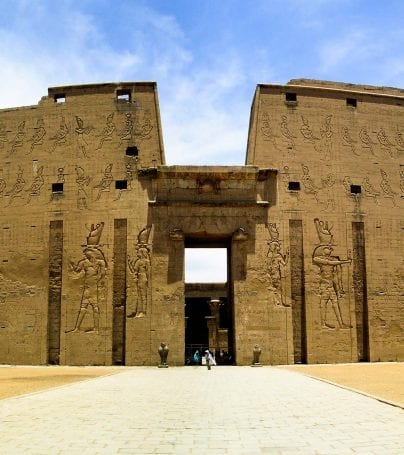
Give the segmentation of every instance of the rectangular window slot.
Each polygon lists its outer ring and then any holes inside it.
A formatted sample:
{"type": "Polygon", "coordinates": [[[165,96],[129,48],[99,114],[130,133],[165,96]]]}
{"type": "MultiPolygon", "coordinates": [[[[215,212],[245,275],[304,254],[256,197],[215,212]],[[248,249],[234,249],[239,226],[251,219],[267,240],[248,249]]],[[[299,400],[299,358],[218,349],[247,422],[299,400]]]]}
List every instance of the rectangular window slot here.
{"type": "Polygon", "coordinates": [[[346,98],[346,105],[350,107],[356,108],[357,106],[357,100],[353,98],[346,98]]]}
{"type": "Polygon", "coordinates": [[[63,193],[64,187],[63,189],[64,185],[63,183],[53,183],[52,186],[52,193],[63,193]]]}
{"type": "Polygon", "coordinates": [[[8,263],[8,259],[3,259],[2,262],[6,263],[7,261],[8,263]]]}
{"type": "Polygon", "coordinates": [[[126,90],[122,89],[116,91],[116,97],[117,101],[127,102],[131,102],[131,92],[130,90],[126,90]]]}
{"type": "Polygon", "coordinates": [[[67,102],[66,101],[66,95],[64,94],[55,94],[54,97],[54,102],[59,104],[67,102]]]}
{"type": "Polygon", "coordinates": [[[126,190],[127,188],[127,180],[117,180],[115,183],[115,188],[119,190],[126,190]]]}
{"type": "Polygon", "coordinates": [[[290,181],[288,183],[288,190],[291,191],[300,191],[300,182],[290,181]]]}
{"type": "Polygon", "coordinates": [[[296,104],[297,102],[297,95],[296,93],[286,92],[285,95],[285,99],[286,103],[296,104]]]}
{"type": "Polygon", "coordinates": [[[10,227],[8,226],[4,227],[2,228],[4,229],[10,229],[10,227]]]}
{"type": "Polygon", "coordinates": [[[350,189],[351,194],[361,194],[361,186],[359,185],[352,185],[351,184],[350,189]]]}
{"type": "Polygon", "coordinates": [[[139,152],[137,147],[135,146],[128,146],[126,150],[126,155],[128,156],[137,157],[139,152]]]}

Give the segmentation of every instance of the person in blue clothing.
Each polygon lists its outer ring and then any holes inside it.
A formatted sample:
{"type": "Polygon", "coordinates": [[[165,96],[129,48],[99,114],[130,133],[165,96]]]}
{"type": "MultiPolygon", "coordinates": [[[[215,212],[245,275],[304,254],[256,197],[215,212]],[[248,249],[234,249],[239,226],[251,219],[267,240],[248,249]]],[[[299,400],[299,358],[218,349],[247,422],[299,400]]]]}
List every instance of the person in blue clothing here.
{"type": "Polygon", "coordinates": [[[200,364],[200,357],[199,350],[196,350],[194,354],[193,359],[195,364],[198,365],[200,364]]]}

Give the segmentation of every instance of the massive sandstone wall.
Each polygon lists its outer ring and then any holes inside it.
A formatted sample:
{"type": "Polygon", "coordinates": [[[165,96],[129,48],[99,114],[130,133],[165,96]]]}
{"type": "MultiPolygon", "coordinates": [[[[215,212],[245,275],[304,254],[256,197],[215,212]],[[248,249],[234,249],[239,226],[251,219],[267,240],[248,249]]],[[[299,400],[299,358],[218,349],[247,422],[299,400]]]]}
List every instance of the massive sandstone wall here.
{"type": "MultiPolygon", "coordinates": [[[[268,250],[266,257],[251,256],[247,270],[259,269],[259,264],[266,261],[269,272],[270,319],[283,339],[293,337],[293,361],[324,362],[345,362],[363,360],[395,360],[404,358],[403,327],[403,250],[404,152],[404,90],[304,80],[295,80],[286,85],[258,85],[252,106],[246,163],[278,169],[278,202],[269,212],[269,228],[257,235],[257,251],[268,250]]],[[[257,282],[258,299],[265,298],[265,290],[257,282]]]]}
{"type": "MultiPolygon", "coordinates": [[[[138,234],[147,224],[147,200],[153,197],[149,169],[164,163],[156,85],[152,83],[123,83],[51,88],[38,105],[0,111],[0,362],[5,363],[22,363],[107,364],[124,362],[125,300],[128,312],[134,304],[133,276],[127,269],[127,257],[137,257],[138,234]]],[[[151,255],[151,248],[146,244],[147,255],[151,255]]]]}

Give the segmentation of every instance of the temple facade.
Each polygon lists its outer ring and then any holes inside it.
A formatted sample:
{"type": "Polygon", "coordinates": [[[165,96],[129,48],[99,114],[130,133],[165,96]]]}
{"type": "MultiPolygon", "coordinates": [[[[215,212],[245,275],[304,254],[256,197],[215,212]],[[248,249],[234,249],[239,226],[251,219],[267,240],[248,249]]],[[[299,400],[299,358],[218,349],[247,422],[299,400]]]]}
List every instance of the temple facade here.
{"type": "Polygon", "coordinates": [[[404,90],[299,79],[284,85],[258,84],[252,104],[245,166],[166,166],[156,83],[111,83],[50,88],[38,105],[0,110],[0,364],[123,365],[158,365],[158,348],[163,341],[169,348],[168,363],[175,366],[190,363],[195,349],[214,351],[219,364],[251,365],[254,346],[259,344],[261,364],[326,363],[369,361],[395,361],[404,359],[403,237],[404,227],[404,90]],[[186,248],[225,248],[227,252],[227,283],[184,283],[184,253],[186,248]]]}

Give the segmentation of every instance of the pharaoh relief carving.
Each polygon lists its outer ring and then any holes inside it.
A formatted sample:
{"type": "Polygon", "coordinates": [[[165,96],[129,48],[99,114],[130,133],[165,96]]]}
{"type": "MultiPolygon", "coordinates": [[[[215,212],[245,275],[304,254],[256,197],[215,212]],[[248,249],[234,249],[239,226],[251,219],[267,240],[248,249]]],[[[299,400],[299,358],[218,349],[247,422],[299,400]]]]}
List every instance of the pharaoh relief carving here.
{"type": "Polygon", "coordinates": [[[113,165],[114,164],[110,163],[106,167],[100,182],[98,185],[94,186],[94,188],[98,189],[98,192],[95,201],[101,200],[100,199],[103,192],[108,192],[110,191],[110,187],[113,181],[112,169],[113,165]]]}
{"type": "Polygon", "coordinates": [[[88,200],[88,195],[86,189],[90,182],[91,178],[87,175],[82,167],[76,165],[75,168],[76,174],[77,196],[77,209],[82,210],[88,209],[87,198],[88,200]]]}
{"type": "Polygon", "coordinates": [[[151,229],[151,226],[147,226],[139,232],[137,237],[136,250],[136,258],[129,257],[128,262],[129,269],[134,279],[136,291],[136,302],[134,311],[127,316],[129,318],[142,318],[147,314],[148,294],[151,272],[151,263],[149,238],[151,229]]]}
{"type": "Polygon", "coordinates": [[[88,227],[89,233],[86,240],[86,245],[83,245],[83,258],[76,262],[70,261],[69,270],[73,278],[82,279],[82,290],[79,310],[77,314],[76,321],[73,329],[67,331],[66,333],[79,332],[84,331],[80,328],[86,316],[91,309],[92,315],[92,325],[83,332],[90,333],[98,333],[99,329],[100,307],[100,302],[105,299],[106,291],[106,284],[105,279],[107,271],[107,263],[100,242],[101,235],[104,227],[104,222],[88,227]]]}
{"type": "Polygon", "coordinates": [[[272,296],[272,299],[275,305],[280,306],[290,306],[290,303],[287,302],[285,284],[286,267],[289,259],[289,251],[287,248],[284,254],[282,253],[281,242],[279,238],[279,232],[275,223],[269,223],[267,226],[270,238],[271,239],[267,241],[268,247],[266,258],[266,273],[269,279],[269,286],[268,288],[272,296]]]}
{"type": "Polygon", "coordinates": [[[336,323],[340,329],[347,329],[351,327],[349,324],[345,323],[342,314],[340,304],[340,300],[344,298],[345,294],[343,286],[342,266],[351,264],[352,260],[350,251],[348,251],[347,259],[342,259],[338,256],[332,254],[334,244],[333,240],[332,227],[327,221],[322,221],[315,217],[314,222],[319,239],[319,244],[314,248],[312,256],[312,263],[318,267],[318,287],[317,291],[320,298],[320,307],[321,329],[333,329],[336,327],[334,322],[329,315],[329,309],[331,308],[334,314],[336,323]]]}

